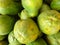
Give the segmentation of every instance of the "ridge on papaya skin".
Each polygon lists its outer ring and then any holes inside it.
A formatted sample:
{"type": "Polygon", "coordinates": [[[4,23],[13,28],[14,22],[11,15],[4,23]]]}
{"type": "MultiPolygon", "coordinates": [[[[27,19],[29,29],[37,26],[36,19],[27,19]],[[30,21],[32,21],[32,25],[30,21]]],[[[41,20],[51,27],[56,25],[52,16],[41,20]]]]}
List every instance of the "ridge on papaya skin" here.
{"type": "Polygon", "coordinates": [[[22,44],[18,42],[14,35],[13,31],[11,31],[8,36],[8,39],[9,45],[22,45],[22,44]]]}

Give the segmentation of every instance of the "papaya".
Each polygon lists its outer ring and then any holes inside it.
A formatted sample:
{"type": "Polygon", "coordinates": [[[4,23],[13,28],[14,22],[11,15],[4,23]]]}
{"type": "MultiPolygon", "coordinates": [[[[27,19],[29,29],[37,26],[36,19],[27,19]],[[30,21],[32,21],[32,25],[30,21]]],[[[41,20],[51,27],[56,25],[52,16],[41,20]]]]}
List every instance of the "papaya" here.
{"type": "Polygon", "coordinates": [[[8,36],[9,45],[21,45],[17,40],[14,35],[13,31],[11,31],[8,36]]]}
{"type": "Polygon", "coordinates": [[[60,11],[60,0],[52,0],[51,4],[50,5],[50,6],[52,9],[60,11]]]}
{"type": "Polygon", "coordinates": [[[25,10],[28,11],[29,15],[32,17],[34,17],[38,15],[38,12],[42,5],[43,1],[44,0],[22,0],[21,3],[22,1],[22,5],[25,10]]]}
{"type": "Polygon", "coordinates": [[[38,39],[30,43],[26,44],[27,45],[46,45],[48,44],[44,41],[45,40],[41,38],[39,39],[38,39]]]}
{"type": "Polygon", "coordinates": [[[59,44],[60,44],[60,32],[56,33],[58,34],[53,35],[59,44]]]}
{"type": "Polygon", "coordinates": [[[5,15],[0,15],[0,35],[7,35],[13,28],[15,23],[15,19],[12,17],[5,15]]]}
{"type": "Polygon", "coordinates": [[[44,34],[51,35],[56,34],[60,29],[60,13],[58,11],[54,10],[48,10],[50,11],[45,11],[41,13],[40,12],[40,16],[39,14],[37,21],[38,19],[38,24],[41,30],[44,34]]]}
{"type": "Polygon", "coordinates": [[[24,20],[19,20],[15,23],[14,30],[14,35],[15,37],[20,43],[25,44],[29,43],[36,40],[37,38],[37,37],[41,35],[41,31],[39,31],[38,27],[35,22],[31,19],[22,19],[24,20]]]}
{"type": "Polygon", "coordinates": [[[60,41],[59,43],[58,41],[54,35],[49,35],[51,36],[47,36],[46,40],[47,40],[48,45],[60,45],[60,41]]]}
{"type": "Polygon", "coordinates": [[[0,0],[0,14],[5,15],[13,15],[17,14],[20,10],[19,7],[20,9],[20,3],[17,2],[13,0],[0,0]]]}
{"type": "Polygon", "coordinates": [[[48,5],[44,3],[43,3],[41,8],[40,11],[41,12],[50,10],[50,9],[49,5],[48,5]]]}

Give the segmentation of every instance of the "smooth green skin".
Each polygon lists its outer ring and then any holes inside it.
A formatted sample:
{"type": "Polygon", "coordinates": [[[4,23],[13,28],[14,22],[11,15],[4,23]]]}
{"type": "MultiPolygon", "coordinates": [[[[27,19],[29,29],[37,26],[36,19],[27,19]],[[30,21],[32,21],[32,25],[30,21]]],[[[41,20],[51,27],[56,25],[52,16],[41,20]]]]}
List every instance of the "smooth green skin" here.
{"type": "Polygon", "coordinates": [[[30,18],[29,14],[28,13],[24,8],[18,15],[21,19],[26,19],[30,18]]]}
{"type": "Polygon", "coordinates": [[[0,41],[0,45],[8,45],[8,42],[4,40],[2,41],[0,41]]]}
{"type": "Polygon", "coordinates": [[[39,8],[40,9],[41,8],[43,0],[22,0],[22,5],[28,12],[31,17],[33,17],[37,16],[39,8]]]}
{"type": "Polygon", "coordinates": [[[18,13],[19,11],[19,5],[20,7],[19,3],[15,2],[12,0],[0,0],[0,14],[4,15],[8,14],[9,15],[14,15],[18,13]]]}
{"type": "Polygon", "coordinates": [[[15,19],[6,15],[0,15],[0,35],[7,35],[13,28],[15,21],[15,19]]]}
{"type": "Polygon", "coordinates": [[[50,5],[52,9],[54,9],[60,11],[60,0],[53,0],[50,5]]]}
{"type": "Polygon", "coordinates": [[[14,28],[14,35],[15,37],[20,43],[25,44],[29,43],[36,40],[37,38],[41,33],[38,28],[35,22],[31,19],[26,19],[24,20],[18,20],[15,25],[14,28]]]}
{"type": "Polygon", "coordinates": [[[49,45],[60,45],[60,41],[59,43],[56,37],[52,35],[53,36],[47,36],[47,41],[49,45]]]}
{"type": "Polygon", "coordinates": [[[6,35],[0,35],[0,41],[6,38],[6,35]]]}
{"type": "Polygon", "coordinates": [[[29,43],[25,45],[47,45],[47,43],[41,38],[39,39],[38,39],[30,43],[29,43]]]}
{"type": "Polygon", "coordinates": [[[13,31],[11,31],[8,36],[9,45],[21,45],[17,40],[14,35],[13,31]]]}
{"type": "Polygon", "coordinates": [[[50,10],[50,7],[46,4],[44,3],[41,8],[40,11],[41,12],[50,10]]]}
{"type": "Polygon", "coordinates": [[[42,32],[48,35],[52,35],[58,32],[60,28],[60,13],[54,10],[48,10],[50,11],[45,11],[41,13],[38,17],[38,24],[42,32]]]}

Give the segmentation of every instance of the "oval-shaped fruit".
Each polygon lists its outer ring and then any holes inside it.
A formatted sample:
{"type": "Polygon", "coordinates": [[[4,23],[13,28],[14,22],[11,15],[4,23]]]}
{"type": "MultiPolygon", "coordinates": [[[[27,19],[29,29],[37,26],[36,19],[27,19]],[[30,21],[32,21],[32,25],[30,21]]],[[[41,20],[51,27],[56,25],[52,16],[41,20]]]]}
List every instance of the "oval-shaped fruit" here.
{"type": "Polygon", "coordinates": [[[15,21],[15,19],[6,15],[0,15],[0,35],[7,35],[13,28],[15,21]]]}
{"type": "Polygon", "coordinates": [[[25,44],[29,43],[30,42],[35,41],[41,32],[39,30],[35,22],[31,19],[26,19],[24,20],[18,20],[15,25],[14,28],[14,35],[15,37],[20,43],[25,44]]]}
{"type": "Polygon", "coordinates": [[[31,17],[33,17],[37,16],[39,8],[40,9],[41,8],[43,0],[22,0],[22,5],[28,12],[31,17]]]}
{"type": "Polygon", "coordinates": [[[4,39],[5,37],[6,39],[6,35],[0,35],[0,41],[4,39]]]}
{"type": "Polygon", "coordinates": [[[60,0],[53,0],[50,5],[52,9],[54,9],[60,11],[60,0]]]}
{"type": "Polygon", "coordinates": [[[8,42],[4,40],[2,41],[0,41],[0,45],[8,45],[8,42]]]}
{"type": "Polygon", "coordinates": [[[52,10],[48,10],[50,11],[45,11],[41,13],[38,17],[38,23],[40,28],[42,32],[48,35],[52,35],[58,32],[60,28],[60,13],[58,11],[52,10]]]}
{"type": "Polygon", "coordinates": [[[0,14],[6,15],[4,14],[14,15],[18,13],[19,11],[19,5],[20,7],[19,3],[15,2],[12,0],[0,0],[0,14]]]}
{"type": "Polygon", "coordinates": [[[11,31],[8,36],[9,45],[21,45],[17,40],[14,35],[13,31],[11,31]]]}
{"type": "Polygon", "coordinates": [[[50,10],[50,9],[49,5],[48,5],[44,3],[41,8],[40,11],[41,12],[50,10]]]}
{"type": "Polygon", "coordinates": [[[29,16],[28,12],[24,9],[21,11],[22,12],[17,15],[22,19],[27,19],[31,17],[29,16]]]}
{"type": "Polygon", "coordinates": [[[41,38],[39,39],[38,39],[30,43],[29,43],[25,45],[47,45],[47,43],[41,38]]]}

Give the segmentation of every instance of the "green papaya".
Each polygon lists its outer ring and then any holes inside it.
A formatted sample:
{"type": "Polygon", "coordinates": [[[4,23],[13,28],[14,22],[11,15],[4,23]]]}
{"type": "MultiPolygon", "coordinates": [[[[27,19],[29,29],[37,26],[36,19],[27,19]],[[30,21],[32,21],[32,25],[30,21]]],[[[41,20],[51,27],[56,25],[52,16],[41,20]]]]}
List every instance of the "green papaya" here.
{"type": "Polygon", "coordinates": [[[59,44],[60,42],[60,32],[56,33],[58,34],[53,35],[59,44]]]}
{"type": "Polygon", "coordinates": [[[47,43],[41,38],[39,39],[38,39],[30,43],[29,43],[25,45],[47,45],[47,43]]]}
{"type": "Polygon", "coordinates": [[[58,11],[54,10],[48,10],[50,11],[45,11],[41,13],[38,17],[38,24],[42,32],[48,35],[52,35],[56,33],[60,30],[60,13],[58,11]]]}
{"type": "Polygon", "coordinates": [[[52,9],[60,11],[60,0],[53,0],[50,5],[52,9]]]}
{"type": "Polygon", "coordinates": [[[18,13],[20,9],[19,10],[20,6],[19,4],[21,4],[13,0],[0,0],[0,14],[4,15],[8,14],[9,15],[14,15],[18,13]]]}
{"type": "Polygon", "coordinates": [[[25,44],[29,43],[36,40],[39,35],[41,35],[41,33],[38,28],[35,22],[31,19],[26,19],[22,20],[18,20],[15,25],[14,28],[14,35],[15,37],[20,43],[25,44]]]}
{"type": "Polygon", "coordinates": [[[24,7],[27,12],[28,10],[29,15],[32,17],[34,17],[38,15],[38,10],[41,8],[43,0],[23,0],[21,1],[22,3],[23,8],[24,7]]]}
{"type": "Polygon", "coordinates": [[[57,40],[54,35],[50,35],[52,36],[47,36],[46,41],[47,39],[48,45],[60,45],[60,44],[57,40]]]}
{"type": "Polygon", "coordinates": [[[41,8],[40,11],[41,12],[50,10],[50,7],[46,4],[44,3],[41,8]]]}
{"type": "Polygon", "coordinates": [[[0,35],[7,35],[13,28],[15,21],[15,19],[9,16],[5,15],[0,15],[0,35]]]}
{"type": "Polygon", "coordinates": [[[13,31],[11,31],[8,36],[9,45],[21,45],[17,40],[14,35],[13,31]]]}

